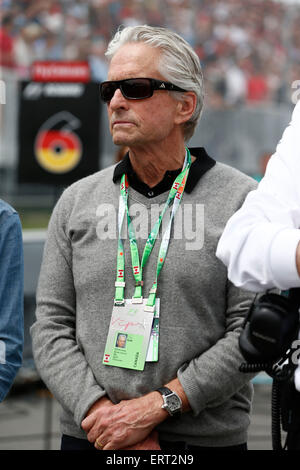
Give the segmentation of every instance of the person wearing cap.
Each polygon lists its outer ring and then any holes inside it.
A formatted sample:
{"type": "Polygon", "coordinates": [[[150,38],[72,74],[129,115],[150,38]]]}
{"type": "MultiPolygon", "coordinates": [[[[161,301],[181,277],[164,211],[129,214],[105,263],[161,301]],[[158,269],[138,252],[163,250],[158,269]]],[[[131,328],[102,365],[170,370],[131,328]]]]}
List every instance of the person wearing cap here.
{"type": "Polygon", "coordinates": [[[157,449],[183,451],[210,449],[246,450],[252,394],[250,377],[238,371],[243,359],[238,347],[238,336],[253,296],[228,284],[226,267],[215,257],[217,242],[228,219],[241,205],[247,193],[255,187],[255,181],[235,169],[216,162],[201,148],[188,148],[186,144],[193,134],[203,107],[203,79],[199,58],[187,42],[171,30],[144,25],[125,28],[118,31],[110,43],[106,54],[109,60],[108,79],[100,85],[100,97],[106,104],[113,143],[129,149],[122,161],[75,183],[65,190],[52,213],[38,287],[36,321],[31,330],[36,364],[44,381],[62,406],[62,450],[157,449]],[[117,335],[126,333],[126,348],[116,348],[117,335]]]}
{"type": "Polygon", "coordinates": [[[22,357],[24,337],[23,298],[24,271],[22,234],[22,229],[18,214],[11,206],[4,201],[0,199],[0,402],[2,402],[7,395],[12,385],[16,375],[22,363],[22,357]]]}

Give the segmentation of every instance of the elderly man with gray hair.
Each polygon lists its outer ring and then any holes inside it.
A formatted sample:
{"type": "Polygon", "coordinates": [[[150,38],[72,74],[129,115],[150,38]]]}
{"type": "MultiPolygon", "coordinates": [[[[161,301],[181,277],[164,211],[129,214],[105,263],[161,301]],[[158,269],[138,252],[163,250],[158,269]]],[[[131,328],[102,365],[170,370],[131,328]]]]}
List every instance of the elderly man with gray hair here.
{"type": "Polygon", "coordinates": [[[212,159],[203,148],[187,148],[186,143],[193,134],[203,107],[203,79],[199,59],[188,43],[171,30],[144,25],[124,28],[116,33],[107,50],[109,62],[108,79],[100,85],[100,97],[106,104],[113,143],[127,147],[129,151],[121,162],[75,183],[65,190],[51,217],[37,294],[37,319],[32,328],[33,347],[37,366],[43,379],[62,406],[62,449],[103,450],[133,449],[192,450],[212,449],[246,450],[252,392],[249,376],[238,372],[242,359],[238,346],[238,336],[253,296],[228,282],[226,268],[215,256],[218,240],[228,219],[239,207],[255,183],[245,175],[212,159]],[[122,348],[115,345],[120,334],[127,335],[122,348]]]}

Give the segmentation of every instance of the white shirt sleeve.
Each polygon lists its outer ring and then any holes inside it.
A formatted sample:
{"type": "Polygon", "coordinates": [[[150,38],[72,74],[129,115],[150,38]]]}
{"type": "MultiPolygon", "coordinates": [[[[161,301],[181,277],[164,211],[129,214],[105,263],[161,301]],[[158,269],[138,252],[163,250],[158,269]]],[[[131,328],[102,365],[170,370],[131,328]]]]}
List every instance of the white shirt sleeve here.
{"type": "Polygon", "coordinates": [[[296,249],[300,239],[300,102],[298,102],[294,110],[290,124],[285,130],[273,156],[270,160],[264,177],[256,190],[249,193],[241,209],[231,217],[226,226],[217,249],[217,257],[223,261],[228,268],[228,277],[236,286],[258,292],[274,287],[285,290],[294,287],[300,287],[300,279],[296,266],[296,249]]]}

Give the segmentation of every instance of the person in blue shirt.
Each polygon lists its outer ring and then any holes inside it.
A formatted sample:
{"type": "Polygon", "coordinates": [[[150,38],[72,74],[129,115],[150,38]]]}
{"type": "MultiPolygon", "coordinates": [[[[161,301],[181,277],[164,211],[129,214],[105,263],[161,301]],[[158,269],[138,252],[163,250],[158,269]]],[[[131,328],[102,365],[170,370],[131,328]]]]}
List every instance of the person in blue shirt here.
{"type": "Polygon", "coordinates": [[[22,240],[22,229],[18,214],[12,207],[0,199],[0,402],[4,400],[22,363],[22,357],[24,337],[23,293],[24,275],[23,247],[22,240]]]}

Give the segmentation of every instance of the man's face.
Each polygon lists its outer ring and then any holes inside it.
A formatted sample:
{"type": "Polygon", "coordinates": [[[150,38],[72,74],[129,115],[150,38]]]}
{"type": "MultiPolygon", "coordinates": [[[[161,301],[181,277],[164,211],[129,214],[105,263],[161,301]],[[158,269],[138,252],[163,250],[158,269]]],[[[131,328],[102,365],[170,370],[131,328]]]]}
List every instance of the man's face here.
{"type": "MultiPolygon", "coordinates": [[[[163,141],[167,139],[171,139],[174,131],[177,106],[178,102],[166,91],[154,91],[152,97],[140,100],[129,100],[124,98],[119,88],[115,93],[111,101],[107,104],[110,126],[113,142],[117,145],[125,145],[130,147],[161,143],[163,141]]],[[[114,56],[111,61],[108,74],[108,80],[120,80],[128,78],[146,77],[164,80],[164,78],[158,71],[158,63],[160,55],[160,51],[142,43],[131,43],[122,46],[114,56]]]]}
{"type": "Polygon", "coordinates": [[[126,340],[124,336],[120,336],[118,339],[118,341],[117,346],[121,348],[124,348],[125,346],[126,340]]]}

